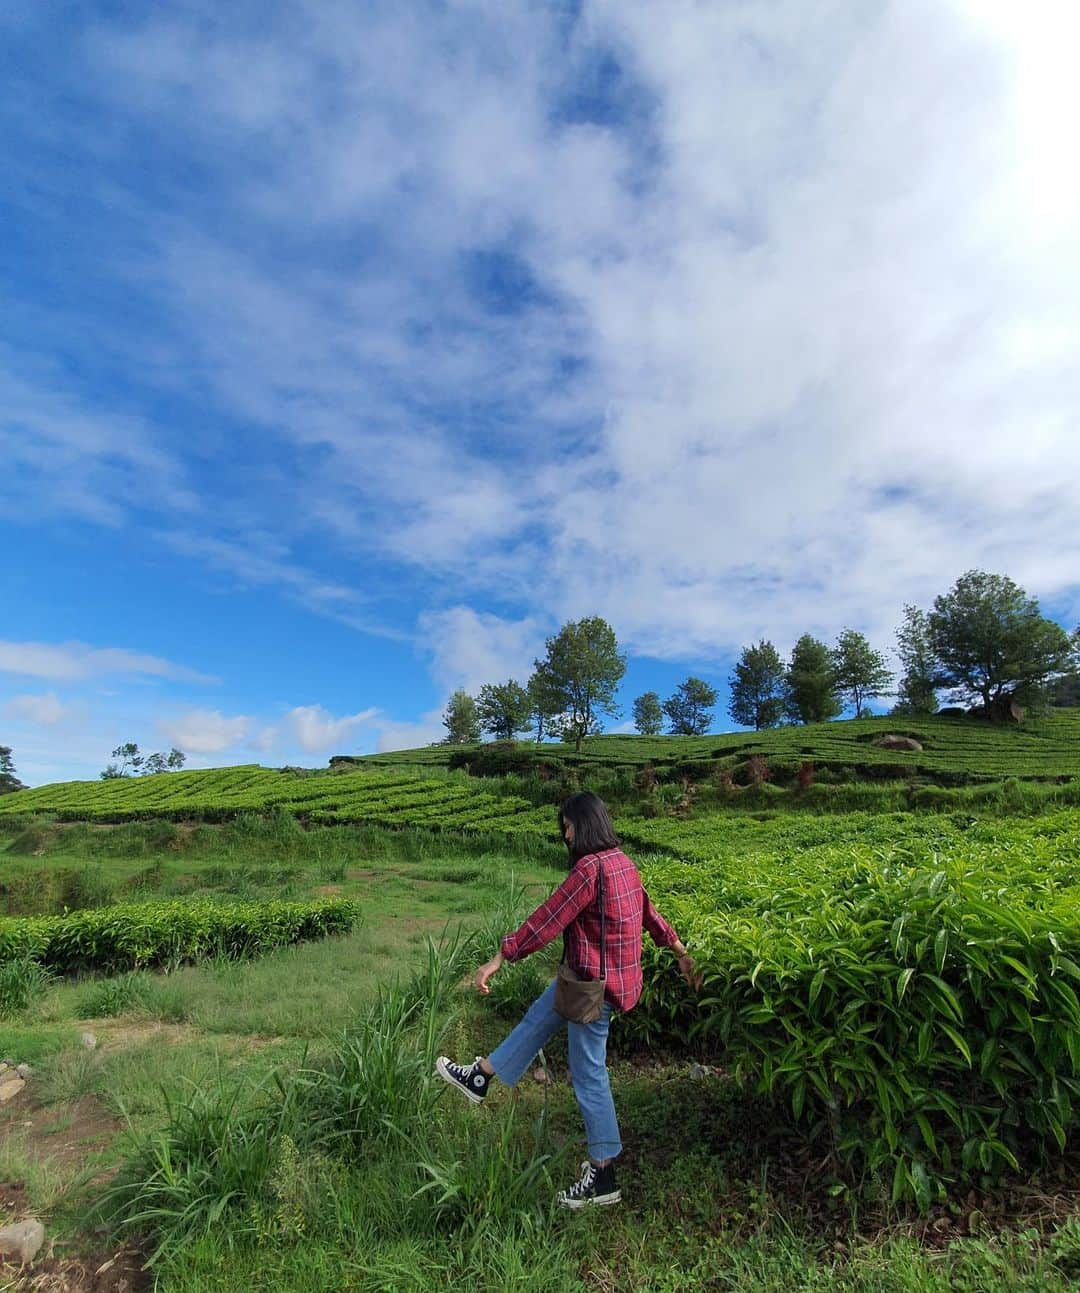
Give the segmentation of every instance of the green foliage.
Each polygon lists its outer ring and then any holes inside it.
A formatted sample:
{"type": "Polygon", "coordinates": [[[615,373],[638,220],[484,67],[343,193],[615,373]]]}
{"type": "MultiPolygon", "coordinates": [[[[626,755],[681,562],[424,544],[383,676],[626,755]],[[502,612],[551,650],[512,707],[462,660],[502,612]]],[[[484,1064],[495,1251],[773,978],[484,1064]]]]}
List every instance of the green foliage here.
{"type": "Polygon", "coordinates": [[[930,636],[926,613],[912,605],[905,605],[903,622],[896,632],[897,651],[904,669],[898,688],[898,698],[893,713],[904,715],[930,715],[938,709],[936,690],[938,685],[938,671],[930,636]]]}
{"type": "Polygon", "coordinates": [[[113,977],[101,979],[94,983],[80,999],[77,1007],[79,1016],[86,1019],[118,1016],[136,1009],[143,1005],[147,997],[148,983],[145,975],[136,971],[130,971],[113,977]]]}
{"type": "Polygon", "coordinates": [[[555,721],[562,712],[563,695],[546,661],[537,661],[526,688],[529,700],[530,715],[536,730],[536,742],[541,742],[545,736],[551,734],[555,721]]]}
{"type": "Polygon", "coordinates": [[[174,746],[167,754],[163,752],[155,752],[149,755],[143,755],[135,742],[129,742],[116,747],[111,754],[113,761],[99,774],[102,781],[134,776],[158,774],[182,768],[186,761],[186,755],[174,746]]]}
{"type": "Polygon", "coordinates": [[[102,909],[78,911],[61,916],[0,918],[0,963],[29,957],[58,974],[95,970],[110,973],[156,965],[170,967],[216,954],[231,957],[255,956],[277,946],[349,931],[359,919],[359,905],[342,899],[313,902],[221,903],[203,899],[195,902],[158,902],[118,905],[102,909]]]}
{"type": "Polygon", "coordinates": [[[619,651],[614,631],[606,621],[597,615],[566,623],[555,637],[546,640],[546,660],[536,662],[553,694],[558,697],[562,731],[565,738],[574,741],[577,751],[586,735],[599,731],[602,715],[615,717],[620,713],[616,701],[616,693],[626,669],[626,655],[619,651]]]}
{"type": "Polygon", "coordinates": [[[833,659],[826,645],[806,633],[795,644],[785,677],[785,713],[792,721],[805,724],[827,721],[840,713],[843,707],[836,693],[836,679],[833,659]]]}
{"type": "Polygon", "coordinates": [[[689,736],[700,736],[706,732],[712,721],[712,709],[717,700],[717,690],[700,678],[690,676],[678,686],[675,693],[664,703],[663,708],[671,725],[671,731],[675,734],[689,736]]]}
{"type": "Polygon", "coordinates": [[[461,744],[478,741],[481,735],[480,718],[475,698],[459,688],[449,697],[443,718],[443,724],[447,729],[446,744],[461,744]]]}
{"type": "Polygon", "coordinates": [[[755,646],[745,647],[729,681],[730,693],[729,714],[737,724],[753,727],[757,730],[774,727],[783,717],[785,672],[783,663],[775,647],[770,641],[762,640],[755,646]]]}
{"type": "Polygon", "coordinates": [[[648,691],[635,699],[633,706],[633,713],[635,729],[642,735],[649,736],[659,735],[662,729],[663,712],[659,695],[656,691],[648,691]]]}
{"type": "Polygon", "coordinates": [[[1059,625],[1041,616],[1037,601],[1007,577],[974,570],[964,573],[949,592],[936,598],[927,619],[930,638],[939,667],[941,685],[952,688],[958,699],[980,698],[988,717],[1005,717],[1009,700],[1016,699],[1022,706],[1042,703],[1050,680],[1075,666],[1075,645],[1059,625]]]}
{"type": "Polygon", "coordinates": [[[894,676],[887,666],[883,655],[872,648],[863,633],[847,628],[840,635],[831,655],[836,689],[839,695],[847,699],[854,708],[856,718],[862,715],[864,702],[887,694],[894,676]]]}
{"type": "Polygon", "coordinates": [[[0,746],[0,795],[12,793],[26,788],[24,784],[16,777],[11,747],[0,746]]]}
{"type": "Polygon", "coordinates": [[[512,741],[518,732],[525,732],[531,727],[532,717],[530,699],[527,690],[512,679],[502,684],[484,684],[480,689],[476,704],[477,712],[481,729],[500,740],[512,741]]]}
{"type": "Polygon", "coordinates": [[[963,1181],[1046,1160],[1065,1146],[1080,1089],[1080,877],[1075,862],[1080,822],[1074,812],[1056,823],[957,829],[905,847],[893,821],[876,833],[891,845],[835,843],[835,822],[822,825],[822,846],[723,856],[713,865],[652,861],[644,869],[651,896],[692,946],[707,985],[695,1001],[663,957],[651,952],[645,991],[636,1010],[618,1022],[622,1039],[651,1044],[711,1039],[722,1049],[726,1065],[752,1079],[761,1093],[783,1098],[811,1138],[824,1138],[851,1166],[890,1174],[894,1197],[927,1206],[943,1181],[963,1181]]]}
{"type": "Polygon", "coordinates": [[[48,970],[32,957],[24,954],[0,960],[0,1018],[7,1018],[20,1014],[44,993],[52,977],[48,970]]]}

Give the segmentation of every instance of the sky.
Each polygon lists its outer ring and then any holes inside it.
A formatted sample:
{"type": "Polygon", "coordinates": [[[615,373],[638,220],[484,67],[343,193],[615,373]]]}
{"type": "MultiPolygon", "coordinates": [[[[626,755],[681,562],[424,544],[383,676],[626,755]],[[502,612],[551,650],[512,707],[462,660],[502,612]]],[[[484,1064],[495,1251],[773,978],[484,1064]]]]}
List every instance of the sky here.
{"type": "Polygon", "coordinates": [[[167,6],[39,0],[0,8],[0,544],[0,738],[27,784],[97,776],[118,743],[186,751],[190,766],[324,764],[330,755],[409,747],[437,741],[449,692],[528,675],[546,640],[569,618],[605,616],[629,657],[619,730],[643,690],[667,695],[691,672],[720,688],[715,730],[727,729],[726,680],[743,645],[768,637],[785,655],[804,631],[829,641],[851,626],[888,651],[905,603],[926,607],[972,567],[1010,575],[1069,629],[1079,620],[1080,170],[1075,164],[1080,13],[1072,0],[1017,6],[1010,0],[465,0],[340,3],[336,0],[179,0],[167,6]]]}

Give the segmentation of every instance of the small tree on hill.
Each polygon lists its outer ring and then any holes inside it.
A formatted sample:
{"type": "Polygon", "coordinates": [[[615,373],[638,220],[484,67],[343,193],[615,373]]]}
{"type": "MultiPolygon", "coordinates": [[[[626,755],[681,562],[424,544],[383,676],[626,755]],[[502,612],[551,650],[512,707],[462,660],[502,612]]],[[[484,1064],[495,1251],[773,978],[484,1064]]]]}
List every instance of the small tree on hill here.
{"type": "Polygon", "coordinates": [[[712,710],[716,703],[718,694],[716,689],[700,678],[691,676],[678,686],[674,695],[664,702],[663,709],[669,720],[672,734],[696,736],[706,733],[712,721],[712,710]]]}
{"type": "Polygon", "coordinates": [[[663,722],[663,710],[658,692],[648,691],[635,699],[633,706],[634,725],[637,732],[645,736],[654,736],[661,734],[663,722]]]}
{"type": "Polygon", "coordinates": [[[620,711],[615,699],[618,686],[626,671],[626,656],[619,651],[614,631],[602,617],[594,616],[566,623],[558,634],[546,641],[547,655],[544,661],[536,661],[536,668],[545,670],[555,695],[559,697],[560,726],[564,739],[573,740],[578,751],[584,736],[601,730],[600,715],[617,717],[620,711]]]}
{"type": "Polygon", "coordinates": [[[186,761],[186,755],[174,746],[167,754],[163,752],[156,752],[146,757],[143,767],[143,774],[162,773],[181,769],[186,761]]]}
{"type": "Polygon", "coordinates": [[[552,676],[548,665],[544,662],[537,662],[526,688],[529,701],[531,722],[535,727],[537,744],[543,741],[545,735],[551,733],[555,721],[562,712],[563,697],[552,676]]]}
{"type": "Polygon", "coordinates": [[[116,747],[112,752],[111,757],[113,761],[100,773],[100,779],[111,779],[161,773],[182,768],[186,761],[186,755],[174,746],[167,754],[163,752],[155,752],[149,755],[142,754],[137,743],[129,742],[116,747]]]}
{"type": "Polygon", "coordinates": [[[775,647],[770,641],[762,640],[755,646],[746,646],[729,680],[730,696],[729,713],[734,721],[743,726],[752,726],[757,730],[776,726],[782,717],[784,708],[784,665],[775,647]]]}
{"type": "Polygon", "coordinates": [[[447,730],[447,735],[443,742],[449,744],[461,744],[479,741],[481,732],[476,700],[462,689],[458,688],[449,698],[443,717],[443,723],[447,730]]]}
{"type": "Polygon", "coordinates": [[[861,717],[864,702],[888,693],[893,681],[893,673],[887,666],[884,656],[873,649],[863,634],[851,629],[845,629],[840,635],[831,655],[837,693],[854,705],[855,717],[861,717]]]}
{"type": "Polygon", "coordinates": [[[903,621],[897,631],[897,650],[903,669],[897,692],[897,702],[892,712],[898,715],[927,715],[936,712],[938,706],[937,693],[937,666],[930,637],[926,613],[912,605],[905,605],[903,621]]]}
{"type": "Polygon", "coordinates": [[[530,701],[528,691],[513,679],[501,684],[484,684],[480,689],[477,699],[477,712],[482,730],[501,740],[512,740],[517,733],[529,730],[532,720],[530,701]]]}
{"type": "Polygon", "coordinates": [[[836,680],[831,656],[826,644],[805,633],[795,644],[785,677],[785,713],[793,722],[808,723],[827,721],[841,712],[842,705],[836,693],[836,680]]]}
{"type": "Polygon", "coordinates": [[[937,597],[928,616],[929,635],[938,664],[941,684],[952,689],[955,700],[979,699],[988,718],[1007,719],[1013,701],[1026,706],[1045,704],[1050,683],[1076,666],[1076,644],[1060,625],[1041,616],[1038,602],[1007,577],[974,570],[964,573],[948,593],[937,597]]]}
{"type": "Polygon", "coordinates": [[[0,746],[0,794],[6,794],[25,789],[27,787],[16,777],[11,747],[0,746]]]}

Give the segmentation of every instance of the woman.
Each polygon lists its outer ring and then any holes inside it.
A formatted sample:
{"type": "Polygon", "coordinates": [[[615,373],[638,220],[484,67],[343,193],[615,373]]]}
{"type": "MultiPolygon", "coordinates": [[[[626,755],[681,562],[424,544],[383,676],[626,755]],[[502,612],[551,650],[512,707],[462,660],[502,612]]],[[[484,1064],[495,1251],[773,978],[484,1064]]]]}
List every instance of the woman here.
{"type": "Polygon", "coordinates": [[[565,960],[584,979],[599,978],[601,921],[598,903],[598,880],[602,871],[606,964],[605,998],[600,1018],[589,1025],[569,1022],[554,1010],[555,983],[550,984],[507,1038],[489,1056],[466,1066],[440,1056],[435,1071],[474,1103],[483,1101],[493,1075],[513,1086],[528,1069],[537,1053],[564,1024],[567,1029],[571,1079],[586,1131],[589,1157],[577,1182],[558,1195],[558,1203],[571,1208],[617,1203],[622,1196],[615,1183],[614,1160],[622,1150],[606,1065],[606,1045],[611,1011],[628,1011],[636,1004],[642,989],[641,952],[643,928],[656,945],[674,950],[683,976],[694,988],[701,984],[690,957],[674,930],[652,906],[635,866],[621,850],[604,802],[589,791],[568,798],[559,813],[560,827],[570,855],[570,874],[554,893],[526,919],[517,931],[503,938],[500,951],[477,971],[474,983],[481,994],[489,993],[489,981],[506,961],[515,962],[541,949],[563,932],[565,960]]]}

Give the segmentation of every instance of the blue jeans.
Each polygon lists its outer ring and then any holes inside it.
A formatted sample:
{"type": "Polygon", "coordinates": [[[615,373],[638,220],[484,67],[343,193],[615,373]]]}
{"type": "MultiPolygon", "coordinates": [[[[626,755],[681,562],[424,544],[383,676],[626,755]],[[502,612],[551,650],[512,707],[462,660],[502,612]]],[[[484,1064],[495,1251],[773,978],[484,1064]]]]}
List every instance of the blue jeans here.
{"type": "Polygon", "coordinates": [[[499,1079],[512,1087],[522,1077],[539,1051],[561,1027],[567,1027],[570,1071],[575,1095],[585,1125],[589,1156],[596,1162],[616,1157],[622,1149],[606,1064],[606,1048],[611,1006],[605,1002],[600,1019],[590,1024],[579,1024],[565,1020],[554,1009],[555,982],[551,983],[530,1007],[521,1021],[488,1058],[499,1079]]]}

